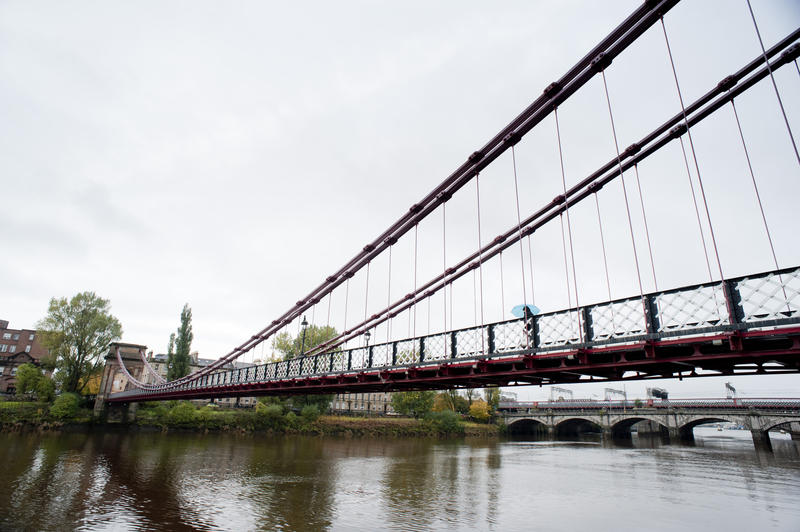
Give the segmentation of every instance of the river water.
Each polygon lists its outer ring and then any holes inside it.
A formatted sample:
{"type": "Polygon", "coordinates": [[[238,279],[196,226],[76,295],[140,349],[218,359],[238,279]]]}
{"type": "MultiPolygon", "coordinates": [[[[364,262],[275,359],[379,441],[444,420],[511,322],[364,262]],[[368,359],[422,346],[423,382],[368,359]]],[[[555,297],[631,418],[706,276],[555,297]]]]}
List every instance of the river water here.
{"type": "Polygon", "coordinates": [[[682,531],[691,530],[800,530],[800,445],[781,435],[773,438],[773,453],[755,450],[748,432],[697,428],[695,445],[666,445],[655,439],[634,438],[629,442],[571,441],[378,439],[139,433],[48,434],[0,434],[0,530],[477,530],[607,531],[614,530],[682,531]]]}

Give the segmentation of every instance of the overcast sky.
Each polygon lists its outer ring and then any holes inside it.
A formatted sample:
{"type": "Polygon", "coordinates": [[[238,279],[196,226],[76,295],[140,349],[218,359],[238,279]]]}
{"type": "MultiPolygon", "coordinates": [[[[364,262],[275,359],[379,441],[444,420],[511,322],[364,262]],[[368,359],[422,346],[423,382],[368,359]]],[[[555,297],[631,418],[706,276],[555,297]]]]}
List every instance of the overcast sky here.
{"type": "MultiPolygon", "coordinates": [[[[0,2],[0,237],[5,253],[0,265],[0,316],[16,328],[31,327],[45,315],[49,299],[91,289],[108,300],[124,328],[124,339],[163,353],[185,302],[193,308],[194,348],[205,358],[217,358],[280,315],[381,232],[514,117],[632,11],[639,2],[280,2],[4,2],[0,2]]],[[[725,276],[741,275],[774,268],[731,112],[729,107],[696,129],[694,139],[725,276]]],[[[682,1],[665,19],[685,101],[692,101],[760,53],[745,0],[682,1]]],[[[639,167],[659,289],[707,281],[708,275],[679,145],[674,143],[639,167]]],[[[797,233],[800,174],[770,83],[764,82],[737,101],[781,268],[800,265],[797,233]]],[[[680,110],[661,28],[658,24],[606,71],[620,146],[636,141],[680,110]]],[[[601,78],[595,78],[558,111],[568,187],[615,155],[601,78]]],[[[561,178],[553,118],[543,121],[518,147],[517,160],[523,217],[560,193],[561,178]]],[[[614,298],[639,293],[620,184],[599,194],[614,298]]],[[[595,209],[589,202],[574,208],[572,223],[580,304],[608,298],[595,209]]],[[[568,306],[560,228],[553,223],[533,239],[537,305],[546,311],[568,306]]],[[[516,218],[510,157],[505,154],[481,176],[482,241],[514,226],[516,218]]],[[[507,318],[510,307],[522,302],[519,254],[505,253],[503,293],[495,271],[484,271],[485,321],[507,318]]],[[[447,261],[454,261],[476,247],[474,184],[447,204],[447,261]]],[[[413,284],[411,242],[407,237],[395,250],[392,294],[386,294],[386,258],[372,267],[369,312],[413,284]]],[[[800,4],[791,0],[752,1],[766,47],[800,26],[800,4]]],[[[419,225],[419,281],[442,271],[441,214],[419,225]]],[[[800,139],[800,76],[793,66],[775,73],[791,125],[800,139]]],[[[798,395],[797,377],[759,377],[734,380],[747,395],[798,395]]],[[[660,381],[679,396],[720,395],[722,380],[699,379],[685,382],[660,381]]],[[[634,212],[634,227],[646,291],[654,288],[640,210],[634,212]]],[[[475,315],[471,285],[457,293],[456,324],[469,325],[475,315]]],[[[365,289],[354,279],[349,324],[364,310],[365,289]]],[[[602,394],[602,386],[574,387],[578,395],[602,394]]],[[[548,389],[528,388],[521,398],[546,397],[548,389]]],[[[333,321],[339,330],[343,315],[334,296],[333,321]]],[[[431,329],[440,329],[443,318],[433,309],[431,329]]],[[[427,332],[427,318],[419,315],[417,333],[427,332]]],[[[633,383],[628,390],[643,396],[644,383],[633,383]]]]}

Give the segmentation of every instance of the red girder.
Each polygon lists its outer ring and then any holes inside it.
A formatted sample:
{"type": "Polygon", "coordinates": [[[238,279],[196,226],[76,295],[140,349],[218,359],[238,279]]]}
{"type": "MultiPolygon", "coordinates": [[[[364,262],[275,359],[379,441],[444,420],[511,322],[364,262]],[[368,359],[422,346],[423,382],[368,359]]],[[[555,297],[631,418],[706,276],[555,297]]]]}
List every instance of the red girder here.
{"type": "Polygon", "coordinates": [[[782,329],[740,332],[632,343],[537,354],[522,353],[510,356],[499,356],[464,360],[452,359],[415,366],[364,371],[253,383],[231,384],[200,389],[183,389],[159,393],[144,393],[122,397],[109,396],[109,402],[123,402],[241,396],[344,393],[349,392],[394,391],[484,386],[494,384],[503,386],[517,382],[549,384],[592,381],[636,380],[660,378],[713,376],[721,374],[762,374],[800,372],[800,326],[782,329]],[[763,364],[774,361],[783,365],[764,369],[763,364]],[[695,371],[709,368],[717,372],[707,375],[695,371]]]}

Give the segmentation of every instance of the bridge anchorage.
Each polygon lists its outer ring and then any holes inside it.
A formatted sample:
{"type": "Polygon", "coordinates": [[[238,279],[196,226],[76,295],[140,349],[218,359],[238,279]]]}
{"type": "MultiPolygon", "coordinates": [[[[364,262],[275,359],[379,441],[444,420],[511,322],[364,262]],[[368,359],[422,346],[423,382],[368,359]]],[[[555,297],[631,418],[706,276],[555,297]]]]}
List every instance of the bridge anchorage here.
{"type": "MultiPolygon", "coordinates": [[[[738,113],[753,87],[767,86],[770,108],[787,98],[775,76],[798,71],[800,28],[769,46],[759,47],[736,72],[716,72],[716,62],[705,65],[714,77],[704,95],[685,101],[666,23],[677,0],[646,1],[508,124],[363,249],[280,316],[211,365],[173,382],[160,381],[145,360],[136,376],[129,371],[119,349],[111,354],[128,380],[127,390],[104,397],[112,403],[233,396],[309,394],[620,381],[649,379],[796,373],[800,370],[800,266],[779,262],[777,250],[789,255],[796,246],[785,245],[768,220],[797,221],[797,211],[791,204],[765,209],[762,193],[780,156],[772,154],[770,170],[750,156],[756,143],[746,135],[748,123],[738,113]],[[663,103],[666,118],[623,148],[610,89],[623,81],[615,79],[614,61],[649,31],[664,42],[658,52],[674,85],[675,98],[663,103]],[[740,219],[741,212],[719,214],[732,202],[714,197],[715,172],[701,170],[703,126],[735,131],[735,143],[724,152],[742,154],[741,177],[748,191],[736,208],[747,203],[757,215],[758,235],[747,242],[760,250],[749,275],[725,276],[725,235],[738,240],[741,233],[722,222],[740,219]],[[563,137],[570,122],[558,118],[576,93],[598,90],[610,149],[606,162],[581,178],[567,177],[563,137]],[[526,150],[526,134],[552,121],[552,146],[548,147],[556,162],[551,194],[536,210],[522,210],[519,177],[526,173],[516,156],[526,150]],[[265,359],[264,346],[278,334],[305,331],[310,317],[310,328],[341,326],[331,339],[304,341],[298,357],[226,370],[236,358],[265,359]],[[493,211],[513,213],[513,218],[496,237],[487,237],[486,180],[503,155],[509,202],[489,204],[493,211]],[[690,270],[700,263],[705,281],[664,290],[656,270],[690,270]],[[675,238],[657,239],[656,222],[688,209],[692,223],[675,238]],[[454,259],[453,232],[463,241],[464,227],[474,224],[476,248],[454,259]],[[643,188],[668,185],[670,205],[645,204],[643,188]],[[466,221],[447,219],[464,210],[448,208],[454,198],[475,204],[466,221]],[[523,303],[520,318],[506,319],[507,293],[523,303]],[[661,173],[665,157],[677,154],[682,173],[661,173]],[[635,288],[612,288],[612,277],[635,282],[635,288]],[[679,257],[684,264],[659,264],[654,257],[679,257]],[[582,263],[582,245],[597,250],[582,263]],[[535,305],[563,310],[540,313],[535,305]],[[626,272],[613,277],[612,264],[626,272]],[[601,212],[601,198],[613,208],[601,212]],[[535,241],[548,252],[533,252],[535,241]],[[592,287],[606,288],[598,298],[592,287]],[[615,256],[611,248],[628,249],[615,256]],[[692,240],[697,257],[688,252],[692,240]]],[[[788,147],[780,171],[800,177],[800,158],[786,113],[772,117],[777,124],[761,142],[788,147]]],[[[598,425],[623,432],[631,417],[612,422],[610,417],[598,425]]],[[[679,431],[694,422],[688,419],[660,425],[679,431]]]]}

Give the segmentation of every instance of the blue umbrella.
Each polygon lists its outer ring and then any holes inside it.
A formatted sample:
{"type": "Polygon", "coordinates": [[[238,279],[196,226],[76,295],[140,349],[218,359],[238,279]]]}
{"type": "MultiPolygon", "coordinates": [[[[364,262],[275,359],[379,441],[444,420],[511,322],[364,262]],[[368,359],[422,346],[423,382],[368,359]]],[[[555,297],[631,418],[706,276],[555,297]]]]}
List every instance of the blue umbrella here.
{"type": "Polygon", "coordinates": [[[525,316],[525,307],[527,306],[528,311],[530,315],[535,315],[540,313],[540,309],[534,305],[529,304],[527,305],[518,305],[512,308],[511,313],[516,317],[521,318],[525,316]]]}

